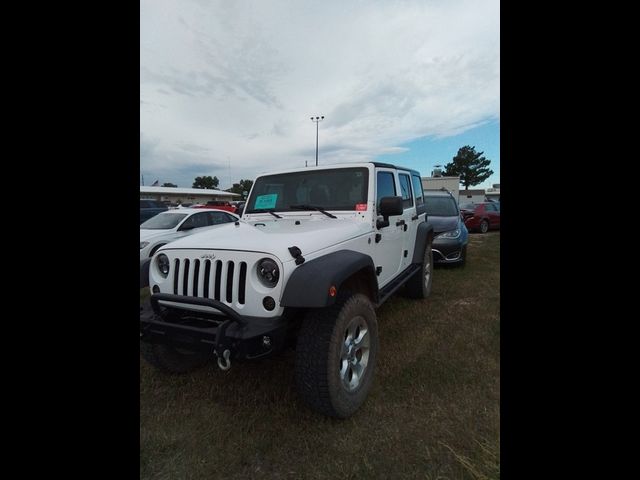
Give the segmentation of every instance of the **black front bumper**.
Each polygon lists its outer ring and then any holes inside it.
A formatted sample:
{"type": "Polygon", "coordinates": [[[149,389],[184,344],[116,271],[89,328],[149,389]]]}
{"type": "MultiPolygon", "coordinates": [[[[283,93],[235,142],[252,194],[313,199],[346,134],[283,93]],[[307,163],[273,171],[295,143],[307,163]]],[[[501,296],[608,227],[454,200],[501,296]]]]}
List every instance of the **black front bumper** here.
{"type": "Polygon", "coordinates": [[[166,344],[192,351],[207,351],[222,357],[225,350],[229,350],[233,359],[250,359],[266,356],[277,351],[283,346],[286,336],[288,324],[283,317],[262,318],[241,316],[226,304],[212,299],[169,294],[159,293],[152,295],[147,303],[140,308],[140,339],[145,342],[166,344]],[[214,308],[215,312],[205,312],[189,309],[190,304],[214,308]],[[159,303],[162,301],[175,302],[184,306],[183,308],[159,303]]]}
{"type": "Polygon", "coordinates": [[[434,263],[457,263],[463,261],[463,254],[464,248],[467,244],[467,239],[466,236],[464,238],[450,239],[435,238],[432,244],[434,263]]]}

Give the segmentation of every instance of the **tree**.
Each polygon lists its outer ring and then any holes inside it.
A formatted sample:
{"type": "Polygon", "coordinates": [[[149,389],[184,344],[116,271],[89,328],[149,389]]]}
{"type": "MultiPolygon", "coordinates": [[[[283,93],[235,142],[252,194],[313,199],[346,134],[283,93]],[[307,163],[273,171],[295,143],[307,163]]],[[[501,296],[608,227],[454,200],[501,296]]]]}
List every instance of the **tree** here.
{"type": "Polygon", "coordinates": [[[163,187],[168,187],[177,188],[178,186],[178,185],[168,182],[162,184],[163,187]]]}
{"type": "Polygon", "coordinates": [[[248,192],[250,191],[253,184],[252,180],[248,180],[241,179],[239,183],[234,183],[232,187],[227,190],[228,191],[232,193],[236,193],[242,195],[244,191],[248,192]]]}
{"type": "Polygon", "coordinates": [[[478,185],[492,175],[493,171],[488,168],[490,161],[483,156],[483,152],[476,152],[474,147],[466,145],[459,149],[456,156],[452,158],[452,162],[445,165],[445,170],[444,175],[449,176],[460,176],[460,183],[464,185],[466,191],[469,186],[478,185]]]}
{"type": "Polygon", "coordinates": [[[195,178],[192,188],[209,189],[215,189],[218,187],[219,181],[218,177],[204,176],[199,176],[195,178]]]}

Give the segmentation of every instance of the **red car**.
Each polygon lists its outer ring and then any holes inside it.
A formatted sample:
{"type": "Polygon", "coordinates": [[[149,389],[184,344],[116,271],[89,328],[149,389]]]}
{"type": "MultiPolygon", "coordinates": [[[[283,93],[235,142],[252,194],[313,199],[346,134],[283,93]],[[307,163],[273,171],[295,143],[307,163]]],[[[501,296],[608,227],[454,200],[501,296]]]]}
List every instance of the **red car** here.
{"type": "Polygon", "coordinates": [[[213,200],[207,202],[206,205],[199,206],[195,206],[192,208],[208,208],[228,211],[235,214],[237,210],[236,207],[227,201],[220,201],[213,200]]]}
{"type": "Polygon", "coordinates": [[[477,231],[484,233],[491,229],[500,229],[500,211],[495,202],[483,202],[481,203],[474,203],[461,205],[460,210],[466,226],[469,231],[477,231]]]}

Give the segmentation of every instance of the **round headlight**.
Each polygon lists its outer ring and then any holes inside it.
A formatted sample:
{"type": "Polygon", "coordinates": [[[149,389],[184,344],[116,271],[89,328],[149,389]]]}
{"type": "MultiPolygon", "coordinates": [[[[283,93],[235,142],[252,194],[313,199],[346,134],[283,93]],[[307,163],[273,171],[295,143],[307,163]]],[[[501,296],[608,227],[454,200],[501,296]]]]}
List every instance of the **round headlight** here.
{"type": "Polygon", "coordinates": [[[169,272],[170,267],[170,263],[168,257],[164,254],[159,254],[156,260],[158,268],[162,276],[167,277],[169,272]]]}
{"type": "Polygon", "coordinates": [[[263,284],[268,287],[272,288],[276,286],[278,282],[279,278],[279,270],[278,266],[274,260],[267,258],[265,258],[260,260],[257,264],[257,269],[258,277],[263,284]]]}

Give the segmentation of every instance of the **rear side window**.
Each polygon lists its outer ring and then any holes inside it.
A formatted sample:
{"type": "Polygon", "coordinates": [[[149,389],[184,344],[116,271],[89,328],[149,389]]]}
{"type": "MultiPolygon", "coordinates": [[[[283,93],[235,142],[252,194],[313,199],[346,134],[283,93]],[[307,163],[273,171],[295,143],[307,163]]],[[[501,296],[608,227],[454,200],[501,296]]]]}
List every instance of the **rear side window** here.
{"type": "Polygon", "coordinates": [[[212,225],[216,225],[225,223],[229,223],[231,221],[229,217],[226,213],[214,211],[215,212],[207,212],[209,219],[209,224],[212,225]]]}
{"type": "Polygon", "coordinates": [[[199,213],[195,214],[190,217],[183,223],[182,227],[186,226],[196,228],[204,227],[209,225],[207,216],[207,212],[202,212],[204,213],[199,213]]]}
{"type": "Polygon", "coordinates": [[[412,175],[413,189],[415,193],[416,197],[416,204],[417,206],[422,205],[424,204],[423,191],[421,179],[420,177],[416,175],[412,175]]]}
{"type": "Polygon", "coordinates": [[[403,202],[403,208],[405,209],[413,206],[413,199],[412,195],[409,175],[405,174],[399,174],[400,185],[403,202]]]}
{"type": "Polygon", "coordinates": [[[377,173],[377,208],[379,208],[381,198],[389,196],[396,196],[396,190],[393,172],[379,171],[377,173]]]}

